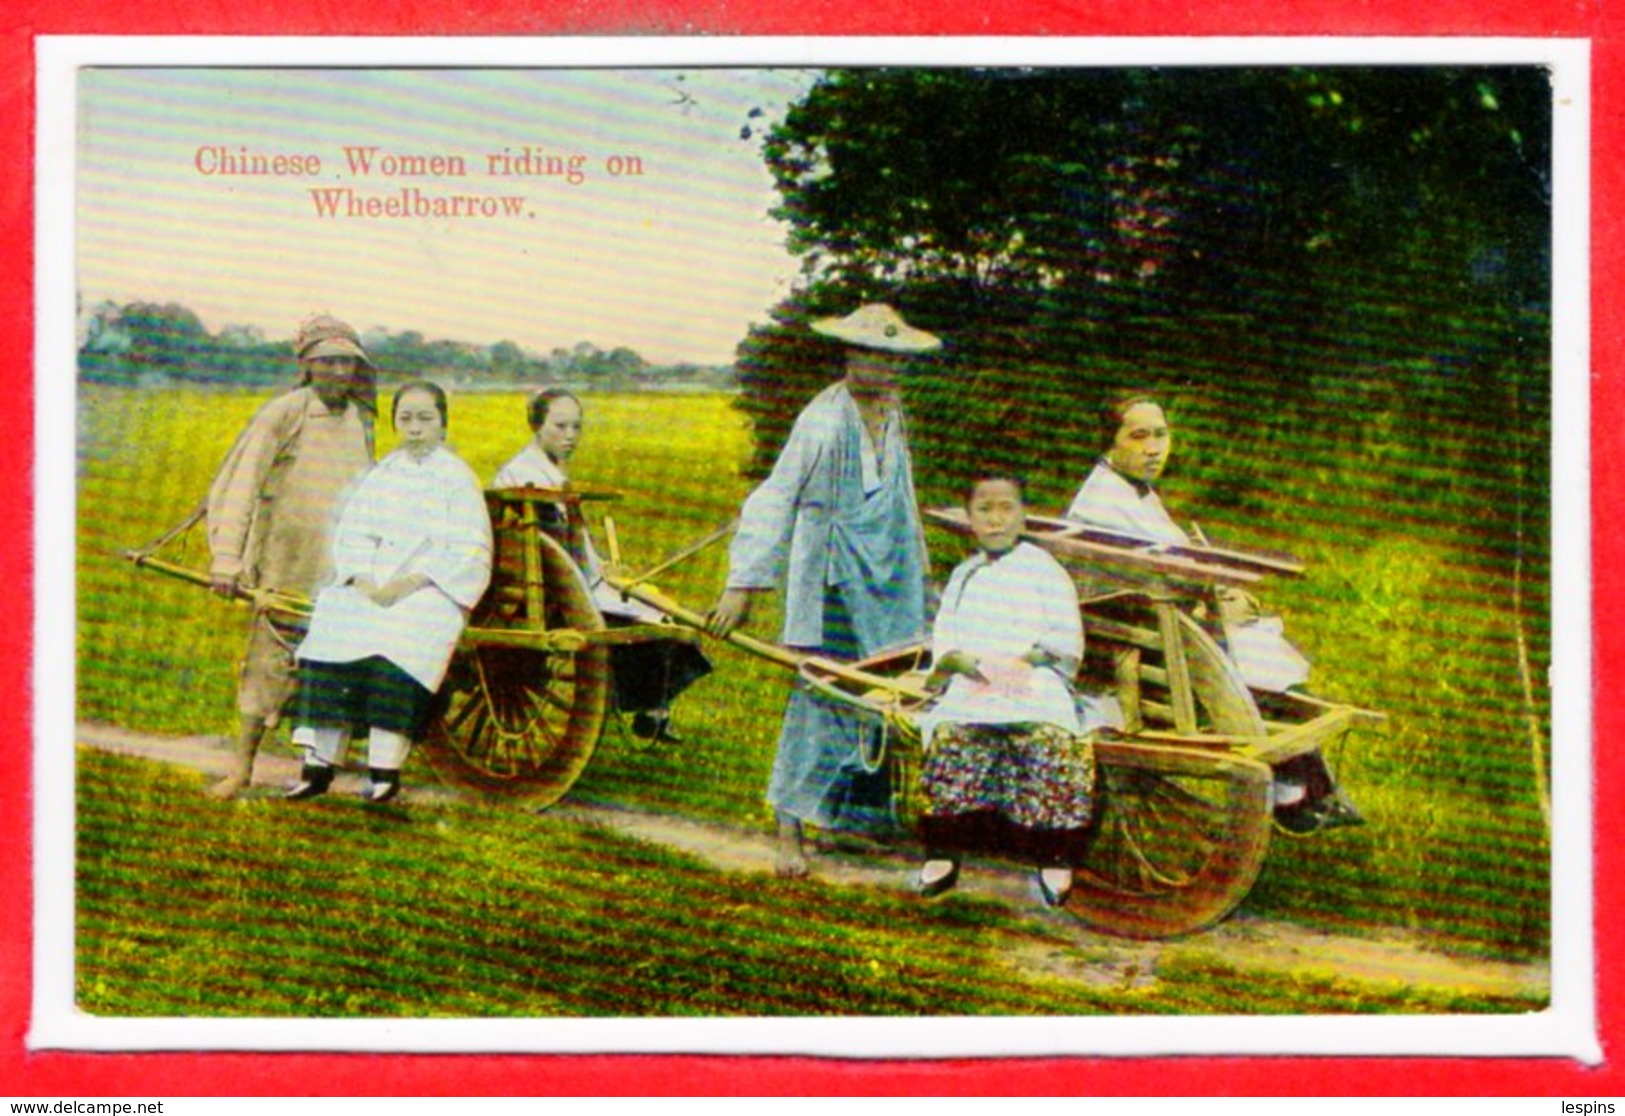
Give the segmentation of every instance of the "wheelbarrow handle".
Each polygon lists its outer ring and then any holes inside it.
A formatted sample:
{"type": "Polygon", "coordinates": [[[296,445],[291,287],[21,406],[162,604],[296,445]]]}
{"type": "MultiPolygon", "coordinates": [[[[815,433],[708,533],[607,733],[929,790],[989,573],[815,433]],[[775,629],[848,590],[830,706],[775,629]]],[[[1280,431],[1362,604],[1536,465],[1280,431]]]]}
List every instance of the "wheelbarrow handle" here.
{"type": "MultiPolygon", "coordinates": [[[[616,587],[623,593],[650,580],[703,550],[733,532],[739,522],[737,518],[714,530],[695,542],[684,547],[655,566],[632,578],[624,579],[624,585],[616,587]]],[[[611,560],[618,566],[620,561],[618,540],[612,519],[605,517],[605,530],[611,553],[611,560]]]]}
{"type": "MultiPolygon", "coordinates": [[[[272,590],[238,587],[234,590],[234,598],[248,602],[262,608],[300,616],[308,616],[313,605],[306,597],[272,590]]],[[[139,567],[152,570],[170,577],[207,588],[213,588],[214,580],[208,573],[151,556],[139,550],[125,551],[124,557],[139,567]]]]}
{"type": "Polygon", "coordinates": [[[808,656],[736,631],[722,637],[713,636],[706,628],[706,617],[700,613],[685,607],[652,586],[641,585],[632,580],[606,574],[605,582],[622,595],[646,604],[683,625],[695,629],[710,638],[719,638],[755,655],[797,670],[808,656]]]}
{"type": "MultiPolygon", "coordinates": [[[[838,677],[850,683],[886,691],[898,699],[927,701],[934,695],[922,688],[817,655],[796,652],[775,644],[735,631],[720,639],[755,655],[795,670],[806,679],[808,667],[826,675],[838,677]]],[[[646,604],[685,626],[692,628],[713,639],[718,638],[707,631],[705,616],[678,603],[652,587],[639,585],[622,578],[606,577],[606,582],[618,592],[646,604]]]]}

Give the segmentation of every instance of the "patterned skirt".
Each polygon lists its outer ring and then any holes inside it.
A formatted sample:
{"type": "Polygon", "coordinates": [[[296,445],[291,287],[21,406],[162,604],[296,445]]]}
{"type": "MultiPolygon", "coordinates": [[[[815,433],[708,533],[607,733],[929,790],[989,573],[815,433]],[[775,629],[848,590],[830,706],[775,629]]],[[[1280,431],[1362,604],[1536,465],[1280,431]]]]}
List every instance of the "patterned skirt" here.
{"type": "Polygon", "coordinates": [[[1086,853],[1095,798],[1095,764],[1091,739],[1050,724],[944,724],[937,728],[922,766],[920,782],[925,806],[919,820],[919,836],[929,853],[972,851],[1001,853],[1044,864],[1074,864],[1086,853]]]}

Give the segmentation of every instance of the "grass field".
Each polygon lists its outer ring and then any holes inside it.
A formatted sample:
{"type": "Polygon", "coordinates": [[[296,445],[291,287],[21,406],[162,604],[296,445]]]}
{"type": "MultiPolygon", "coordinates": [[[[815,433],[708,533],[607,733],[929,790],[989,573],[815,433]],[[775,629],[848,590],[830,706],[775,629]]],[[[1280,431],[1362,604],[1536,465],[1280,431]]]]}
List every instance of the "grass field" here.
{"type": "Polygon", "coordinates": [[[1538,1010],[1543,1003],[1529,997],[1410,987],[1397,981],[1328,977],[1324,970],[1262,973],[1217,957],[1197,940],[1164,955],[1153,983],[1065,980],[1015,964],[1018,957],[1046,956],[1051,967],[1084,969],[1100,958],[1043,924],[1014,918],[1002,903],[960,895],[924,906],[906,892],[717,871],[689,857],[552,815],[458,807],[380,811],[343,799],[305,810],[272,800],[220,804],[200,796],[194,777],[138,760],[88,753],[82,757],[78,805],[81,842],[98,853],[83,859],[79,883],[77,1003],[93,1015],[436,1017],[1245,1014],[1313,1012],[1498,1013],[1538,1010]]]}
{"type": "MultiPolygon", "coordinates": [[[[1258,540],[1308,559],[1310,576],[1269,594],[1316,665],[1317,692],[1388,712],[1389,725],[1353,737],[1330,755],[1371,825],[1308,840],[1278,840],[1246,910],[1353,933],[1397,927],[1454,950],[1514,957],[1541,956],[1548,946],[1549,845],[1539,812],[1506,606],[1507,592],[1469,548],[1400,520],[1385,525],[1369,508],[1350,508],[1357,531],[1263,522],[1258,540]]],[[[156,732],[225,734],[233,728],[233,663],[240,653],[247,614],[195,588],[138,572],[116,556],[181,519],[205,490],[215,466],[262,396],[88,388],[80,398],[78,546],[78,718],[156,732]]],[[[295,873],[326,826],[333,844],[368,846],[381,824],[349,809],[286,814],[273,804],[195,805],[173,780],[80,761],[80,995],[90,1011],[228,1013],[239,1000],[199,974],[204,951],[169,959],[165,973],[147,971],[128,943],[144,934],[207,934],[287,964],[290,936],[269,927],[228,931],[243,911],[276,910],[276,926],[299,927],[304,914],[261,904],[266,850],[295,873]],[[207,900],[185,906],[208,917],[178,930],[156,914],[122,915],[124,890],[143,878],[144,857],[165,861],[164,879],[207,900]],[[206,830],[208,840],[156,840],[149,810],[206,830]],[[196,845],[201,859],[186,869],[179,855],[196,845]]],[[[738,471],[748,455],[748,432],[725,396],[589,396],[588,434],[573,475],[626,491],[613,510],[630,567],[643,568],[730,519],[749,487],[738,471]]],[[[763,797],[787,679],[781,669],[718,649],[716,674],[696,685],[677,711],[682,746],[647,748],[614,722],[574,795],[761,828],[770,823],[763,797]]],[[[624,991],[588,986],[549,1000],[536,990],[487,991],[471,1000],[422,988],[377,990],[356,973],[338,1000],[301,987],[272,991],[263,1011],[323,1013],[721,1011],[717,1004],[753,1003],[766,1014],[817,1010],[817,978],[765,1005],[723,977],[713,1001],[677,980],[628,1008],[624,991]]],[[[580,877],[550,876],[534,863],[476,866],[471,848],[555,847],[576,868],[662,856],[536,816],[456,813],[456,838],[426,825],[376,855],[412,862],[414,887],[462,886],[472,872],[524,872],[525,886],[568,898],[580,877]]],[[[790,920],[750,931],[795,949],[874,932],[902,956],[918,949],[910,934],[977,936],[893,899],[841,897],[843,929],[792,926],[831,904],[818,885],[768,885],[766,912],[748,895],[761,881],[708,880],[705,902],[683,902],[692,912],[743,904],[752,917],[790,920]]],[[[526,440],[520,396],[474,393],[452,400],[451,443],[486,478],[526,440]]],[[[704,608],[722,581],[724,552],[716,547],[660,579],[679,598],[704,608]]],[[[469,900],[438,904],[426,889],[398,929],[404,935],[471,933],[437,921],[469,900]]],[[[894,991],[856,994],[833,1011],[927,1012],[937,1000],[894,998],[894,991]]],[[[1130,1008],[1079,1003],[1024,987],[1010,993],[1036,1011],[1095,1012],[1130,1008]]],[[[1007,1010],[1005,991],[956,1005],[958,1012],[1007,1010]]],[[[367,884],[308,877],[328,900],[367,884]]],[[[589,934],[607,917],[594,900],[570,933],[589,934]]],[[[776,606],[753,617],[752,630],[772,639],[777,627],[776,606]]],[[[1362,1001],[1348,1010],[1437,1010],[1362,1001]]],[[[493,892],[491,919],[517,918],[493,892]]],[[[940,555],[955,557],[958,543],[934,537],[940,555]]],[[[1240,543],[1249,533],[1238,523],[1224,537],[1240,543]]],[[[1193,1010],[1187,1002],[1131,1010],[1193,1010]]],[[[394,444],[385,423],[379,451],[394,444]]],[[[413,764],[408,779],[430,777],[413,764]]]]}

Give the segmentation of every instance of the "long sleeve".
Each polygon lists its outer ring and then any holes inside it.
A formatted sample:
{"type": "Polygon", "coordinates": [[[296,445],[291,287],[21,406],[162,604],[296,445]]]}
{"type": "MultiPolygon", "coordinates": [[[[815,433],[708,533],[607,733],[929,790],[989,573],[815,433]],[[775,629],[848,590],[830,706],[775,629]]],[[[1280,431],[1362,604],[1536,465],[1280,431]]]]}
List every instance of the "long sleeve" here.
{"type": "Polygon", "coordinates": [[[333,537],[333,551],[335,582],[344,584],[354,579],[373,576],[373,560],[380,542],[379,532],[373,522],[375,470],[364,477],[343,508],[333,537]]]}
{"type": "Polygon", "coordinates": [[[1038,632],[1033,644],[1056,660],[1055,670],[1064,680],[1075,678],[1083,657],[1085,638],[1079,607],[1077,590],[1071,578],[1062,567],[1052,562],[1040,565],[1034,572],[1034,605],[1039,609],[1038,632]]]}
{"type": "Polygon", "coordinates": [[[1083,653],[1083,633],[1076,592],[1069,576],[1045,551],[1023,542],[1011,552],[993,561],[979,553],[960,565],[951,577],[933,631],[933,655],[938,658],[956,649],[976,659],[987,681],[954,675],[941,699],[920,718],[926,736],[940,723],[1016,723],[1028,721],[1053,724],[1069,730],[1076,728],[1076,713],[1070,685],[1083,653]],[[1023,660],[1035,645],[1058,660],[1052,669],[1033,668],[1023,660]]]}
{"type": "Polygon", "coordinates": [[[740,512],[740,525],[730,546],[728,588],[764,589],[776,586],[782,576],[789,553],[798,515],[803,509],[809,483],[832,442],[831,411],[822,395],[798,417],[770,475],[749,495],[740,512]]]}
{"type": "Polygon", "coordinates": [[[250,541],[271,472],[281,449],[293,435],[306,401],[303,394],[294,392],[269,402],[255,415],[226,456],[211,485],[206,502],[207,532],[211,558],[210,571],[216,577],[240,577],[251,562],[250,541]]]}
{"type": "Polygon", "coordinates": [[[771,474],[746,500],[731,548],[727,586],[731,589],[767,589],[784,580],[784,621],[780,642],[793,647],[823,647],[826,636],[825,609],[832,592],[838,591],[851,618],[853,635],[861,654],[920,638],[925,630],[922,530],[908,475],[909,464],[900,424],[893,424],[886,460],[871,465],[871,491],[864,479],[863,425],[847,386],[843,380],[827,388],[802,411],[771,474]]]}
{"type": "Polygon", "coordinates": [[[322,591],[298,655],[316,661],[347,662],[381,654],[432,690],[438,687],[471,610],[489,582],[492,557],[491,533],[482,492],[475,474],[449,450],[439,449],[427,461],[415,461],[400,451],[381,462],[366,478],[345,510],[334,548],[340,582],[322,591]],[[363,576],[380,585],[412,571],[425,575],[432,583],[382,607],[346,580],[363,576]]]}
{"type": "Polygon", "coordinates": [[[446,495],[446,515],[445,536],[413,567],[429,577],[438,588],[464,609],[472,609],[478,602],[490,579],[493,543],[490,523],[482,493],[474,474],[459,460],[447,455],[446,472],[464,474],[449,480],[446,495]]]}
{"type": "Polygon", "coordinates": [[[941,606],[936,615],[932,631],[932,659],[939,660],[950,651],[963,650],[959,605],[963,595],[965,582],[971,573],[985,563],[980,556],[975,556],[959,566],[954,570],[944,591],[941,606]]]}

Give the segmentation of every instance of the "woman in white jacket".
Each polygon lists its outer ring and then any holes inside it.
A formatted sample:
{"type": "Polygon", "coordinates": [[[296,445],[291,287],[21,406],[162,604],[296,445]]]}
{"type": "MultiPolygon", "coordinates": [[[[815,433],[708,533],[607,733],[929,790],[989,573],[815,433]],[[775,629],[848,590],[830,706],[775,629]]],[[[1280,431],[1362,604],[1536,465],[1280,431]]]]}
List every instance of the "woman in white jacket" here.
{"type": "MultiPolygon", "coordinates": [[[[1066,512],[1068,519],[1162,544],[1187,546],[1192,540],[1165,509],[1154,487],[1169,462],[1174,436],[1158,396],[1143,392],[1126,392],[1107,400],[1100,411],[1102,454],[1066,512]]],[[[1283,692],[1304,686],[1309,677],[1310,663],[1285,635],[1282,617],[1263,613],[1257,601],[1240,591],[1221,591],[1217,600],[1226,650],[1250,688],[1266,692],[1283,692]]],[[[1316,750],[1282,762],[1274,768],[1275,817],[1284,828],[1299,833],[1362,823],[1361,814],[1340,790],[1322,755],[1316,750]]]]}
{"type": "Polygon", "coordinates": [[[334,581],[319,594],[307,633],[298,650],[299,680],[294,739],[307,750],[300,780],[287,793],[288,798],[310,798],[327,791],[351,726],[368,728],[368,802],[386,802],[399,792],[401,766],[422,726],[470,613],[490,581],[492,546],[490,523],[479,480],[444,444],[448,417],[445,391],[431,382],[416,382],[397,391],[391,415],[402,444],[364,477],[343,510],[334,537],[334,581]]]}
{"type": "Polygon", "coordinates": [[[1048,906],[1063,903],[1072,885],[1072,869],[1086,851],[1094,794],[1095,773],[1092,740],[1080,730],[1071,683],[1083,656],[1085,639],[1072,578],[1047,552],[1019,538],[1026,521],[1023,483],[1011,474],[983,474],[969,488],[965,506],[979,550],[956,568],[945,589],[932,634],[933,668],[928,684],[942,694],[918,720],[926,753],[920,770],[924,807],[917,826],[927,858],[919,873],[918,890],[927,897],[949,890],[957,880],[960,853],[979,849],[1015,855],[1037,865],[1040,891],[1048,906]]]}
{"type": "MultiPolygon", "coordinates": [[[[659,741],[678,742],[670,727],[672,702],[692,684],[712,671],[710,661],[696,646],[679,639],[651,639],[609,646],[616,708],[632,715],[633,735],[659,741]]],[[[567,469],[583,435],[584,415],[580,399],[563,388],[548,388],[534,394],[527,404],[527,417],[534,437],[496,473],[492,488],[538,487],[564,490],[571,487],[567,469]]],[[[664,623],[665,615],[639,601],[623,597],[605,581],[603,562],[583,524],[579,549],[571,553],[585,579],[594,602],[609,627],[664,623]]],[[[546,505],[563,528],[566,515],[564,505],[546,505]]]]}

